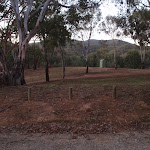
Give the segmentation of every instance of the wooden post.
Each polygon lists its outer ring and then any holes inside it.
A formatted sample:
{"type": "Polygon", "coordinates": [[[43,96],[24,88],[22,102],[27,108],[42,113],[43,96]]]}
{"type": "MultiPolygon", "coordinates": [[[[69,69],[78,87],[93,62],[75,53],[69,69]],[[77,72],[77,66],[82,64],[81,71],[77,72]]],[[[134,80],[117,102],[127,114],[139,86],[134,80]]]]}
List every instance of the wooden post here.
{"type": "Polygon", "coordinates": [[[69,90],[69,98],[71,101],[72,97],[72,87],[70,87],[69,90]]]}
{"type": "Polygon", "coordinates": [[[32,100],[31,99],[31,88],[29,86],[28,91],[28,101],[32,100]]]}
{"type": "Polygon", "coordinates": [[[117,85],[113,86],[113,94],[112,92],[113,99],[116,99],[116,86],[117,85]]]}

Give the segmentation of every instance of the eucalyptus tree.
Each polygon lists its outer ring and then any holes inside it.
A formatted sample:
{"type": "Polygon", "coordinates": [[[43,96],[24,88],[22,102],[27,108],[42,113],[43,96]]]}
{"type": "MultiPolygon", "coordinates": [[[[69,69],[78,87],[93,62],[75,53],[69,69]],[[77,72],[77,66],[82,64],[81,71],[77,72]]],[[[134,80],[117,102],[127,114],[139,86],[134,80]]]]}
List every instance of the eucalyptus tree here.
{"type": "MultiPolygon", "coordinates": [[[[60,8],[61,13],[67,15],[71,13],[73,13],[69,10],[73,10],[76,12],[80,12],[78,16],[82,16],[81,9],[84,13],[89,7],[93,7],[97,6],[97,2],[93,0],[79,0],[75,1],[67,0],[64,1],[60,0],[38,0],[40,1],[32,0],[23,0],[25,1],[19,0],[21,1],[15,0],[2,0],[0,6],[2,14],[3,12],[3,7],[5,7],[7,11],[8,9],[12,10],[12,13],[8,11],[8,14],[12,14],[16,21],[18,34],[19,41],[19,45],[18,52],[14,65],[14,66],[9,77],[9,81],[11,85],[21,85],[25,84],[24,75],[24,62],[26,54],[26,49],[27,45],[31,39],[31,38],[35,36],[42,21],[45,15],[46,11],[51,10],[57,11],[58,8],[60,8]],[[30,30],[29,28],[29,24],[33,19],[37,19],[34,25],[30,30]]],[[[5,18],[5,14],[1,17],[5,18]]],[[[52,14],[50,17],[54,16],[52,14]]]]}
{"type": "Polygon", "coordinates": [[[136,7],[136,9],[145,8],[150,8],[150,0],[126,0],[126,2],[128,5],[128,6],[132,7],[136,7]]]}
{"type": "Polygon", "coordinates": [[[150,28],[149,30],[150,24],[150,11],[146,9],[141,9],[143,10],[135,11],[133,13],[131,17],[130,15],[129,22],[129,31],[132,36],[133,39],[138,43],[140,47],[141,59],[141,69],[145,68],[144,67],[145,61],[145,56],[146,50],[148,46],[148,45],[150,42],[150,28]]]}
{"type": "Polygon", "coordinates": [[[129,50],[126,55],[124,62],[126,67],[136,69],[140,67],[140,55],[138,51],[136,50],[129,50]]]}
{"type": "Polygon", "coordinates": [[[105,20],[101,23],[100,22],[99,29],[100,33],[102,31],[111,37],[112,41],[113,41],[114,53],[114,68],[117,69],[117,59],[116,61],[117,55],[117,47],[116,45],[120,43],[116,43],[116,41],[119,42],[121,41],[115,39],[117,38],[121,38],[123,36],[123,32],[122,32],[121,28],[118,27],[116,19],[118,19],[114,16],[106,16],[105,20]]]}
{"type": "Polygon", "coordinates": [[[16,49],[17,45],[16,39],[17,37],[17,33],[15,21],[15,18],[11,8],[5,7],[6,3],[7,2],[2,1],[0,4],[0,60],[1,76],[0,78],[3,78],[9,85],[9,80],[10,72],[11,68],[9,67],[13,65],[9,63],[12,63],[12,61],[10,61],[10,57],[13,58],[15,58],[15,53],[12,51],[16,49]],[[11,56],[12,55],[14,56],[11,56]]]}
{"type": "Polygon", "coordinates": [[[65,19],[65,16],[58,13],[51,18],[48,17],[50,16],[45,16],[45,17],[41,25],[40,29],[38,33],[41,38],[42,42],[43,40],[43,45],[45,56],[45,65],[46,81],[49,81],[49,68],[48,70],[49,63],[48,56],[49,52],[52,52],[56,47],[61,52],[62,60],[63,74],[63,78],[65,78],[65,70],[64,55],[63,48],[71,39],[71,34],[67,28],[67,23],[65,19]],[[52,30],[49,30],[50,29],[52,30]]]}
{"type": "Polygon", "coordinates": [[[135,40],[136,44],[138,44],[140,48],[141,58],[141,68],[144,68],[145,58],[145,53],[148,45],[150,41],[150,29],[149,31],[150,23],[150,0],[117,0],[115,1],[120,3],[122,7],[119,7],[123,10],[124,9],[125,11],[121,11],[125,13],[120,13],[120,15],[118,18],[118,26],[119,26],[124,30],[124,34],[128,36],[129,36],[135,40]]]}
{"type": "MultiPolygon", "coordinates": [[[[150,0],[114,0],[116,1],[113,0],[111,1],[118,3],[116,4],[121,4],[119,6],[122,11],[123,9],[127,11],[126,12],[130,13],[130,11],[131,13],[133,9],[140,10],[142,8],[150,8],[150,0]]],[[[122,12],[121,13],[122,15],[122,12]]]]}
{"type": "Polygon", "coordinates": [[[126,17],[122,16],[117,18],[117,23],[119,28],[120,26],[123,30],[125,35],[130,36],[140,48],[141,58],[141,67],[143,70],[145,61],[145,55],[147,47],[150,42],[150,29],[149,31],[150,23],[150,10],[143,8],[140,10],[134,10],[130,16],[126,17]]]}
{"type": "Polygon", "coordinates": [[[27,47],[26,56],[25,62],[25,66],[26,68],[26,65],[29,70],[31,65],[32,67],[35,71],[38,67],[38,63],[39,65],[42,58],[42,51],[40,46],[35,43],[35,40],[34,43],[28,45],[27,47]]]}
{"type": "Polygon", "coordinates": [[[88,55],[90,52],[90,42],[92,35],[98,24],[98,23],[101,19],[101,13],[100,9],[94,10],[96,9],[91,8],[90,10],[89,8],[89,12],[88,15],[87,15],[85,20],[82,21],[77,31],[78,33],[78,39],[82,40],[79,42],[78,43],[82,49],[80,53],[81,53],[83,57],[84,56],[86,63],[86,73],[90,72],[89,71],[88,56],[88,55]]]}

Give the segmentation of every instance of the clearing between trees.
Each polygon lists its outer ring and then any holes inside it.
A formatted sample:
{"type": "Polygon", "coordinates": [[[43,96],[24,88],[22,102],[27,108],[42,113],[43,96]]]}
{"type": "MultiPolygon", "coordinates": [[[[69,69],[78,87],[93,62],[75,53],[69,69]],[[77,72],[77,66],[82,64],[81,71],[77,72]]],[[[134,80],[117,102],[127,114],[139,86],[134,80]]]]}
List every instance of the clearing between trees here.
{"type": "Polygon", "coordinates": [[[33,133],[69,133],[73,134],[108,133],[114,133],[122,131],[150,130],[150,70],[116,69],[118,70],[106,68],[102,69],[98,68],[89,68],[89,74],[85,74],[85,67],[66,67],[66,79],[62,81],[62,68],[57,68],[50,68],[50,82],[45,82],[45,76],[43,68],[36,70],[25,70],[25,78],[28,85],[22,86],[4,86],[0,87],[0,133],[12,132],[33,133]],[[117,87],[117,99],[112,98],[112,89],[115,84],[117,87]],[[71,86],[73,90],[73,96],[71,100],[69,98],[69,89],[71,86]],[[31,100],[28,102],[28,88],[31,87],[31,100]]]}

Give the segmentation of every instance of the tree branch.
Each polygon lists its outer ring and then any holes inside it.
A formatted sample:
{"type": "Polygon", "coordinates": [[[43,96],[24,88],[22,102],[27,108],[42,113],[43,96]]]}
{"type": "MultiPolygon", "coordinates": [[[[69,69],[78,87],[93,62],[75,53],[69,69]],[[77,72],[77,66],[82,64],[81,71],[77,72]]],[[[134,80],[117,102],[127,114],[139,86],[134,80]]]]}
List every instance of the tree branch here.
{"type": "Polygon", "coordinates": [[[47,9],[51,0],[47,0],[42,6],[41,4],[39,8],[38,6],[39,10],[43,5],[43,7],[41,11],[35,26],[30,32],[27,36],[24,42],[24,44],[27,44],[30,40],[36,33],[41,21],[42,21],[42,20],[47,9]]]}
{"type": "MultiPolygon", "coordinates": [[[[64,5],[60,3],[57,3],[57,5],[65,8],[76,8],[74,9],[82,8],[78,5],[69,5],[71,6],[64,5]]],[[[85,7],[85,9],[96,7],[97,7],[101,4],[98,4],[102,1],[100,0],[98,0],[100,1],[96,3],[92,3],[94,4],[88,7],[85,7]]],[[[55,4],[56,6],[56,3],[55,4]]]]}
{"type": "Polygon", "coordinates": [[[28,0],[27,4],[28,6],[27,10],[25,14],[24,23],[24,28],[25,32],[24,30],[26,36],[28,29],[27,25],[29,17],[29,14],[31,10],[33,4],[33,0],[28,0]]]}
{"type": "Polygon", "coordinates": [[[43,8],[44,4],[40,4],[42,5],[39,5],[37,9],[30,15],[29,19],[32,19],[30,18],[34,17],[34,15],[38,13],[40,10],[42,6],[43,8]]]}
{"type": "Polygon", "coordinates": [[[13,51],[16,47],[17,45],[18,47],[18,41],[9,51],[8,50],[6,54],[8,57],[9,52],[13,51]]]}
{"type": "MultiPolygon", "coordinates": [[[[19,12],[18,0],[10,0],[11,3],[16,15],[16,19],[18,28],[19,36],[19,49],[21,49],[21,44],[23,39],[21,38],[23,37],[21,23],[21,18],[19,12]]],[[[19,56],[18,54],[19,58],[21,54],[21,51],[19,51],[19,56]]]]}
{"type": "Polygon", "coordinates": [[[36,24],[36,26],[39,26],[40,22],[42,22],[43,16],[44,18],[45,13],[48,8],[48,6],[51,0],[47,0],[44,4],[44,5],[41,11],[37,21],[36,24]]]}
{"type": "Polygon", "coordinates": [[[150,0],[147,0],[147,1],[149,5],[150,8],[150,0]]]}

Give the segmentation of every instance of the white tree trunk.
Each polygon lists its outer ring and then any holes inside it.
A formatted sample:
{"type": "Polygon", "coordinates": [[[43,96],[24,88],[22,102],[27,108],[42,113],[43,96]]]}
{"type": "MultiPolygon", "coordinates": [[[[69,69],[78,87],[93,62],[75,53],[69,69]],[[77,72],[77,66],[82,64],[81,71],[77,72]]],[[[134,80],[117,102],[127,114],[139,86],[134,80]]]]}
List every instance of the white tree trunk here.
{"type": "Polygon", "coordinates": [[[145,59],[146,48],[142,46],[140,46],[141,59],[141,69],[144,69],[145,59]],[[144,49],[144,50],[143,51],[143,49],[144,49]]]}
{"type": "Polygon", "coordinates": [[[26,54],[26,49],[27,45],[32,37],[34,37],[37,32],[38,26],[39,28],[40,23],[42,20],[46,11],[51,0],[47,0],[44,4],[42,9],[38,18],[36,24],[32,30],[28,33],[28,24],[29,14],[31,11],[32,6],[33,4],[33,0],[28,0],[27,3],[27,8],[24,15],[24,20],[22,21],[20,14],[19,6],[18,1],[19,0],[10,0],[12,6],[15,13],[17,25],[19,37],[19,47],[17,59],[15,61],[13,69],[11,75],[10,80],[10,84],[13,85],[20,85],[25,84],[24,75],[24,62],[26,54]]]}
{"type": "Polygon", "coordinates": [[[114,51],[114,68],[117,69],[117,65],[116,54],[116,44],[115,39],[113,39],[114,51]]]}

